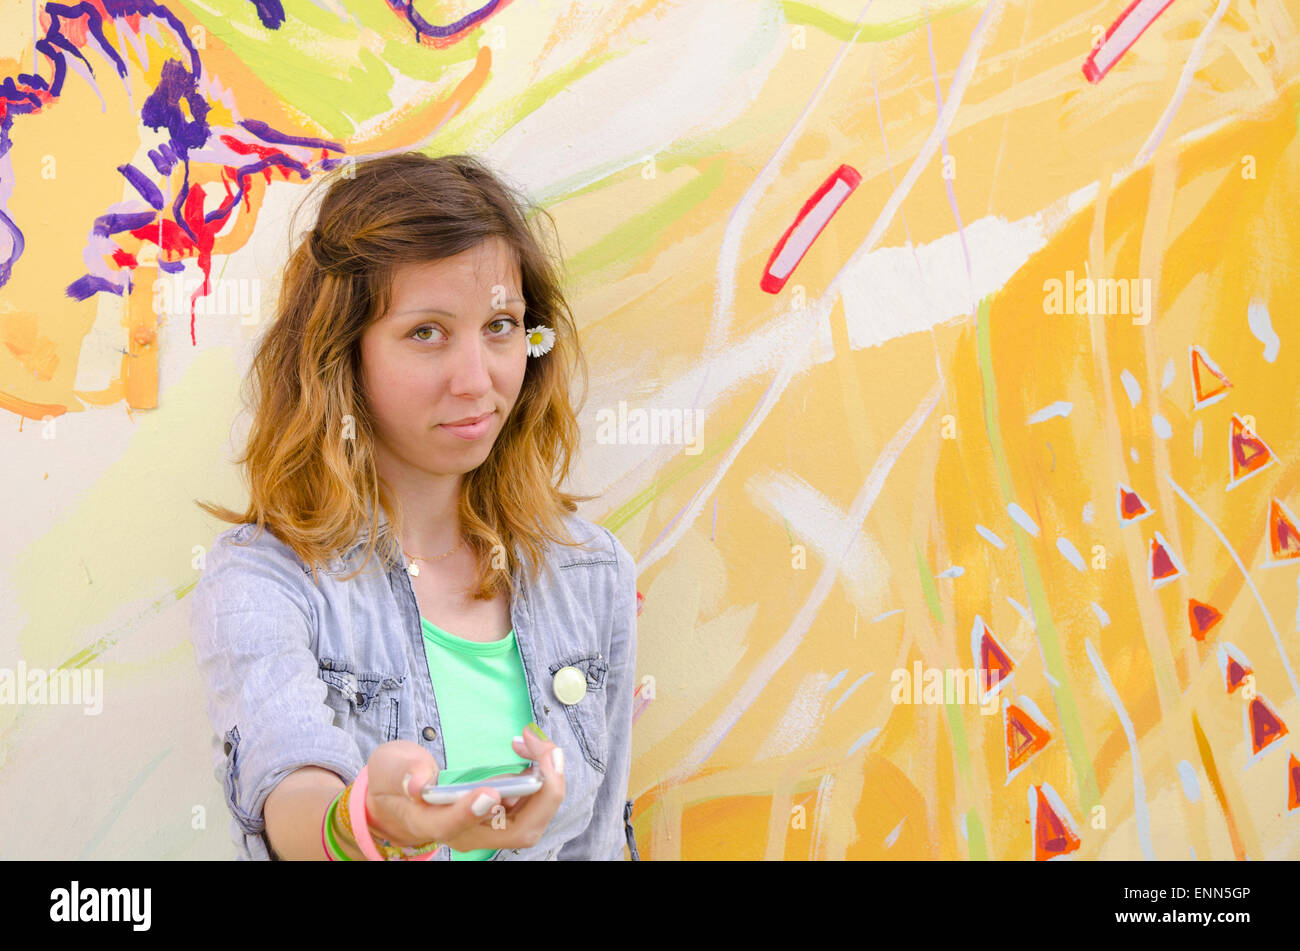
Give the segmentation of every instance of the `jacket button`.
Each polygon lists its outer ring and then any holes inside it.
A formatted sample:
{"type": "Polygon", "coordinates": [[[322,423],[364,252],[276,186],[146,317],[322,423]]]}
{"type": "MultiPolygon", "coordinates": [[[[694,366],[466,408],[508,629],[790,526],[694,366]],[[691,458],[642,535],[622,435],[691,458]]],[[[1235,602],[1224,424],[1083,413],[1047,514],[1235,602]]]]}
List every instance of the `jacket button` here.
{"type": "Polygon", "coordinates": [[[587,688],[585,675],[577,668],[572,666],[567,666],[556,672],[553,683],[553,690],[558,699],[567,705],[573,705],[579,702],[585,694],[587,688]]]}
{"type": "Polygon", "coordinates": [[[225,754],[229,755],[230,751],[231,751],[232,745],[229,741],[226,741],[224,745],[224,750],[225,754]]]}
{"type": "Polygon", "coordinates": [[[324,658],[321,662],[321,668],[328,670],[332,670],[333,668],[332,660],[329,658],[324,658]]]}
{"type": "Polygon", "coordinates": [[[430,726],[426,726],[422,731],[423,737],[427,740],[434,740],[436,737],[436,732],[434,728],[430,726]]]}

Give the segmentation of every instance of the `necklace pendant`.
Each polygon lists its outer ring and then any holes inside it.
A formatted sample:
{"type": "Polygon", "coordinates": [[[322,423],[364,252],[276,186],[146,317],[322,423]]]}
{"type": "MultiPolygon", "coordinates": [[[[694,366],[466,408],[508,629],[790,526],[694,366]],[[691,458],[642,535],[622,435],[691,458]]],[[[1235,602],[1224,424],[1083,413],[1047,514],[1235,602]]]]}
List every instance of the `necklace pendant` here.
{"type": "Polygon", "coordinates": [[[418,576],[419,572],[418,566],[413,560],[408,567],[408,571],[411,576],[414,577],[418,576]]]}

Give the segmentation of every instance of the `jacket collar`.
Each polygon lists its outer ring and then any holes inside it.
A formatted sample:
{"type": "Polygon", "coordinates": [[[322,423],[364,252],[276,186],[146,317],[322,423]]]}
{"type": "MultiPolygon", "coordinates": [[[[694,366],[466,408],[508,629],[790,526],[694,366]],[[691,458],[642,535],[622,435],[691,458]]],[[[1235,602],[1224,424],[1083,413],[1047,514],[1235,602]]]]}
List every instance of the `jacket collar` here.
{"type": "MultiPolygon", "coordinates": [[[[345,549],[342,556],[343,560],[350,560],[352,556],[367,545],[369,534],[370,523],[376,519],[374,503],[368,501],[366,520],[345,549]]],[[[379,508],[376,530],[377,545],[383,541],[383,537],[387,534],[390,522],[387,511],[380,505],[379,508]]]]}

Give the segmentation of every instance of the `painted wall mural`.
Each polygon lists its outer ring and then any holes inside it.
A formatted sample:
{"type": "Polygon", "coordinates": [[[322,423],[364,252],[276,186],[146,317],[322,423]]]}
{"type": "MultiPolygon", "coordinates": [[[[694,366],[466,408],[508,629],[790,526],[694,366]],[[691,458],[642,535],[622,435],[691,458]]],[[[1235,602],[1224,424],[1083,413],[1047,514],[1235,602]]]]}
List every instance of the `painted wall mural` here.
{"type": "Polygon", "coordinates": [[[364,158],[401,150],[480,153],[547,207],[559,224],[591,375],[576,491],[601,493],[582,513],[615,531],[638,562],[640,659],[630,798],[641,859],[1272,859],[1300,857],[1300,170],[1300,1],[1290,0],[794,0],[419,2],[340,0],[36,0],[0,10],[0,390],[8,529],[0,558],[0,810],[26,819],[0,828],[3,858],[214,858],[234,856],[188,635],[188,595],[215,532],[193,498],[239,503],[240,389],[292,241],[290,214],[322,177],[364,158]]]}

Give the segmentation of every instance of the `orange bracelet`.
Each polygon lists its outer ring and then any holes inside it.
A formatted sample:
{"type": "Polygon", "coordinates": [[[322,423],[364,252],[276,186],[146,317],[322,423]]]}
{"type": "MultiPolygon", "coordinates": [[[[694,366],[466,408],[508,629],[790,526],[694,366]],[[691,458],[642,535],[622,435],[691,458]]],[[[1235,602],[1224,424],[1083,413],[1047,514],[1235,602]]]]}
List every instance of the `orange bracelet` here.
{"type": "MultiPolygon", "coordinates": [[[[399,860],[419,859],[437,850],[440,845],[435,840],[418,847],[406,846],[396,846],[369,827],[370,837],[386,861],[399,860]]],[[[353,784],[349,784],[342,793],[337,812],[338,820],[355,842],[357,837],[352,825],[349,810],[349,802],[353,784]]]]}

